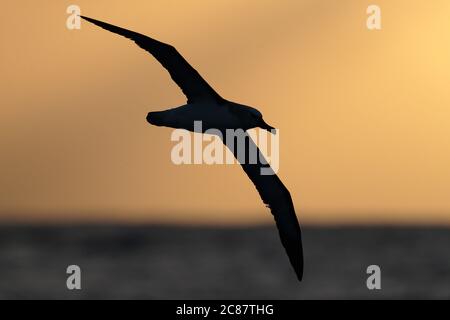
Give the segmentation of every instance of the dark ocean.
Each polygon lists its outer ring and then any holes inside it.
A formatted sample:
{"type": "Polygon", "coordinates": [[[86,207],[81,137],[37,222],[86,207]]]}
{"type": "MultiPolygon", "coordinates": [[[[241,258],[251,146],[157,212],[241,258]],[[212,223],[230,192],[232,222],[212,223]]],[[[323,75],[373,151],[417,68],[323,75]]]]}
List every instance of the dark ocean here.
{"type": "Polygon", "coordinates": [[[0,299],[293,299],[450,299],[450,229],[435,227],[304,227],[305,273],[303,282],[299,283],[290,267],[274,226],[228,228],[194,227],[97,225],[63,226],[4,226],[0,227],[0,299]],[[69,265],[78,265],[81,269],[82,291],[69,291],[66,286],[66,270],[69,265]],[[366,284],[368,266],[376,264],[381,267],[381,290],[368,290],[366,284]]]}

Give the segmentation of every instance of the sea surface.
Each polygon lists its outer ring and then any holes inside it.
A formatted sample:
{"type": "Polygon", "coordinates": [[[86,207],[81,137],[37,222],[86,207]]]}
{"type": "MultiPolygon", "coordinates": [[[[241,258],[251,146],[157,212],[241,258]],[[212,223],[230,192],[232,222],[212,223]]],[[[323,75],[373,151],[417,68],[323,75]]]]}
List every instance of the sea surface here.
{"type": "Polygon", "coordinates": [[[274,226],[226,228],[200,227],[105,225],[45,226],[2,225],[0,229],[0,299],[367,299],[450,299],[450,229],[435,227],[304,227],[305,273],[303,282],[298,282],[290,266],[274,226]],[[78,265],[81,269],[81,290],[69,291],[66,286],[68,265],[78,265]],[[378,265],[381,270],[381,290],[369,290],[366,285],[367,269],[371,265],[378,265]]]}

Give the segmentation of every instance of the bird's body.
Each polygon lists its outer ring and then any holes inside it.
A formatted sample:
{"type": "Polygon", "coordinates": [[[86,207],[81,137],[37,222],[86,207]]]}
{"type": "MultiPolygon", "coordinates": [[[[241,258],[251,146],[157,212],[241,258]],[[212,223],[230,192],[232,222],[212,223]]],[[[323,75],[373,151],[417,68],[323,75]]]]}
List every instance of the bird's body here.
{"type": "MultiPolygon", "coordinates": [[[[250,107],[224,100],[219,103],[208,101],[189,104],[167,110],[155,112],[150,112],[147,116],[147,121],[153,125],[169,127],[177,129],[183,129],[194,132],[195,131],[194,124],[195,121],[201,121],[203,132],[210,129],[216,129],[223,131],[227,129],[231,129],[235,130],[240,129],[246,130],[256,127],[252,117],[242,117],[241,115],[253,112],[258,116],[258,111],[250,107]]],[[[273,128],[267,125],[265,129],[270,130],[273,128]]]]}
{"type": "MultiPolygon", "coordinates": [[[[109,31],[119,34],[132,40],[139,46],[154,56],[168,71],[171,77],[183,91],[187,98],[187,104],[168,110],[148,113],[147,120],[150,124],[194,131],[196,121],[201,121],[203,132],[210,129],[216,129],[223,133],[226,129],[245,130],[258,127],[274,133],[274,128],[265,123],[261,114],[257,109],[229,101],[221,97],[179,53],[173,46],[163,43],[144,35],[87,17],[82,18],[109,31]]],[[[281,240],[298,279],[301,280],[303,275],[303,253],[300,227],[295,212],[294,206],[289,192],[276,174],[266,175],[261,174],[261,168],[267,168],[267,163],[252,139],[246,136],[245,158],[240,163],[244,171],[253,183],[266,206],[270,208],[278,228],[281,240]],[[259,161],[255,163],[246,162],[245,159],[250,159],[249,150],[257,150],[259,161]]],[[[223,135],[224,142],[239,160],[237,148],[230,148],[235,142],[227,141],[228,137],[223,135]]]]}

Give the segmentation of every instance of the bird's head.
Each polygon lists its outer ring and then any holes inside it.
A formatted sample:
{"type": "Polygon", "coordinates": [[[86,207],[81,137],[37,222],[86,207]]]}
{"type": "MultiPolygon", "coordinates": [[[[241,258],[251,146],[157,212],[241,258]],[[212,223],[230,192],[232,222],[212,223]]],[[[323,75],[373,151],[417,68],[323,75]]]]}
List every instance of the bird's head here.
{"type": "Polygon", "coordinates": [[[258,127],[268,131],[268,132],[276,134],[275,128],[271,126],[265,122],[261,113],[256,109],[251,107],[247,107],[247,116],[249,119],[249,124],[250,122],[252,128],[254,128],[258,127]]]}

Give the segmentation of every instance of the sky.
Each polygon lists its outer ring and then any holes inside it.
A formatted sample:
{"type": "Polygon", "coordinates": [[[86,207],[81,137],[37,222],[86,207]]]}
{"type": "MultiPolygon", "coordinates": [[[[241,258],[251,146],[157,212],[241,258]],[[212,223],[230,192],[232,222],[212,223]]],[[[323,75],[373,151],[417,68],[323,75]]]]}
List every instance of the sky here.
{"type": "Polygon", "coordinates": [[[145,122],[146,113],[183,105],[186,99],[158,62],[130,41],[83,22],[80,30],[67,30],[67,6],[77,4],[82,14],[134,30],[175,46],[183,55],[224,98],[259,108],[268,123],[280,129],[280,177],[291,192],[299,219],[302,223],[321,224],[361,223],[432,224],[450,224],[450,89],[450,2],[446,0],[378,0],[374,1],[356,0],[250,0],[130,1],[108,0],[44,1],[19,0],[2,4],[0,66],[0,221],[106,221],[211,224],[267,223],[272,219],[251,183],[238,165],[174,165],[171,160],[171,129],[152,127],[145,122]],[[371,3],[381,7],[382,30],[368,30],[366,9],[371,3]]]}

